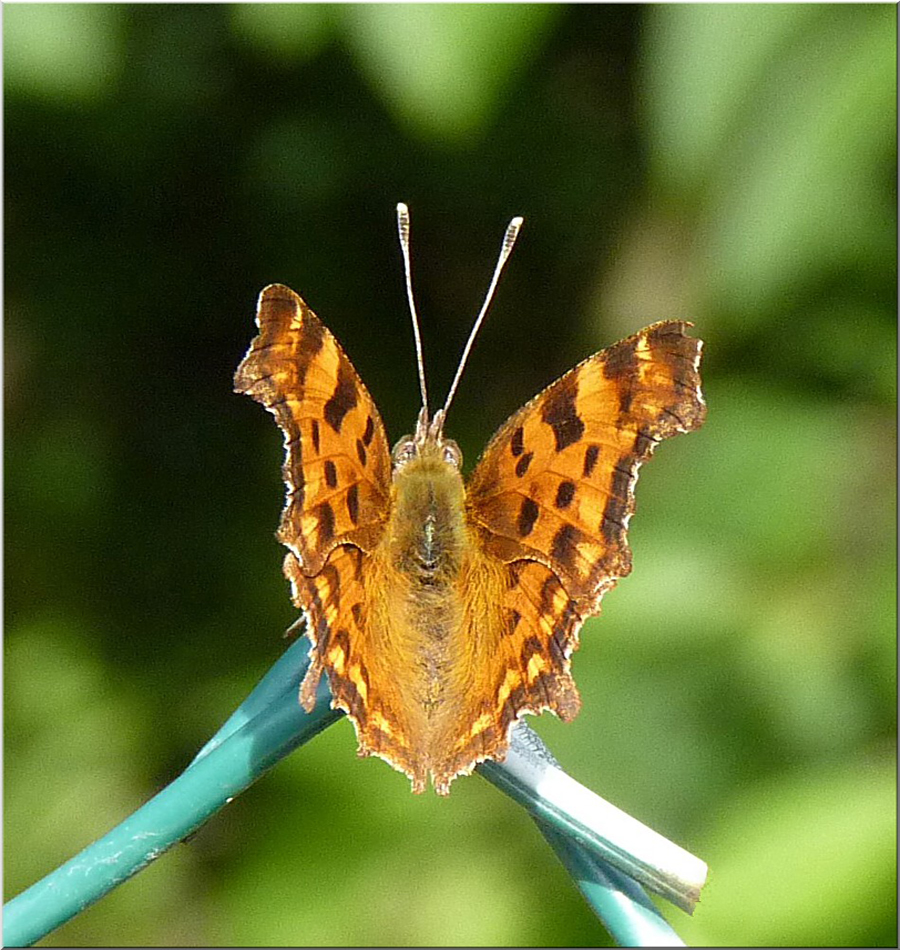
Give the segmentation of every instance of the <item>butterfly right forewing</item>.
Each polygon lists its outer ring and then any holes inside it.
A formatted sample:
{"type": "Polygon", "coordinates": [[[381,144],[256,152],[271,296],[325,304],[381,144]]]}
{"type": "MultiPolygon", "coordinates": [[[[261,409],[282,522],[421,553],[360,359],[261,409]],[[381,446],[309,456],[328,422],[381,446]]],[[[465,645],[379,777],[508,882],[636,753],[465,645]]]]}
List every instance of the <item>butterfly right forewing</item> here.
{"type": "Polygon", "coordinates": [[[551,566],[581,610],[593,611],[603,593],[631,570],[631,554],[627,540],[627,526],[634,509],[634,490],[640,465],[650,457],[660,440],[701,426],[706,409],[700,389],[699,365],[702,343],[685,332],[690,324],[671,321],[655,324],[583,361],[512,416],[492,439],[468,483],[468,503],[472,519],[481,527],[487,549],[506,563],[529,557],[551,566]]]}

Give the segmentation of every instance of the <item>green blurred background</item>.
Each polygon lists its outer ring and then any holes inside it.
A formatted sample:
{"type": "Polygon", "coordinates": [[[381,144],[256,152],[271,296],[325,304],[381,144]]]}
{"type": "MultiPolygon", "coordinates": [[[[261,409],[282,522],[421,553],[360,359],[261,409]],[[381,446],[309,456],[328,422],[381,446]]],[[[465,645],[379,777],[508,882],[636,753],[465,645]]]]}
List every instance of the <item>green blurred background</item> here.
{"type": "MultiPolygon", "coordinates": [[[[527,222],[459,392],[448,426],[470,464],[505,416],[581,358],[656,319],[690,318],[706,344],[704,375],[710,417],[701,432],[667,443],[642,475],[631,537],[636,571],[605,599],[603,618],[588,623],[573,667],[585,704],[577,721],[531,720],[573,776],[709,862],[711,878],[695,916],[668,915],[687,942],[718,945],[896,945],[895,384],[896,346],[896,7],[892,5],[248,5],[10,5],[5,8],[5,598],[5,888],[9,898],[118,822],[177,774],[283,649],[282,632],[294,619],[273,533],[283,500],[280,435],[261,407],[231,393],[232,374],[252,335],[255,300],[262,285],[281,280],[299,291],[339,337],[380,406],[392,440],[412,427],[418,394],[393,211],[398,199],[411,205],[416,289],[433,392],[445,392],[511,215],[527,222]]],[[[449,800],[411,796],[406,779],[376,759],[357,760],[351,725],[344,720],[277,767],[195,836],[43,942],[47,945],[595,945],[608,939],[523,811],[478,777],[457,781],[449,800]]]]}

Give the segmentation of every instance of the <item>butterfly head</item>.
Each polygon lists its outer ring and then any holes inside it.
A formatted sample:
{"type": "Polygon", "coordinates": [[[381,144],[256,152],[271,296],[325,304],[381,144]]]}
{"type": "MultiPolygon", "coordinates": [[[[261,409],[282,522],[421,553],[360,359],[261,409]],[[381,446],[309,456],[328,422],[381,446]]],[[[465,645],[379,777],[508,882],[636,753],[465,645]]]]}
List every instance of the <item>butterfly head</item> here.
{"type": "Polygon", "coordinates": [[[393,465],[395,474],[410,463],[416,460],[438,461],[450,465],[459,472],[462,464],[462,454],[456,442],[443,436],[443,428],[445,416],[444,410],[439,410],[431,420],[427,411],[424,407],[420,412],[417,422],[416,430],[413,435],[405,435],[395,445],[392,452],[393,465]]]}

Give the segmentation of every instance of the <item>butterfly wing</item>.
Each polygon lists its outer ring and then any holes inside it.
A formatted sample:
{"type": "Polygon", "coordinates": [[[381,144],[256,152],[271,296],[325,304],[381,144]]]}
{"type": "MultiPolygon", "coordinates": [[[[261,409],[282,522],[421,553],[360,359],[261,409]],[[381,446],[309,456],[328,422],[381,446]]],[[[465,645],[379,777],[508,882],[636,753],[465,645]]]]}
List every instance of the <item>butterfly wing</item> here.
{"type": "Polygon", "coordinates": [[[275,283],[260,293],[256,320],[260,331],[235,373],[235,391],[251,396],[273,414],[284,435],[286,458],[283,469],[288,494],[277,537],[292,551],[301,570],[308,575],[318,574],[332,549],[347,542],[369,552],[381,535],[389,511],[391,462],[386,434],[375,404],[334,337],[295,292],[275,283]]]}
{"type": "Polygon", "coordinates": [[[688,323],[670,321],[655,324],[582,362],[514,414],[491,440],[468,482],[467,497],[470,522],[478,528],[485,551],[509,565],[511,576],[504,602],[509,641],[518,647],[518,667],[525,672],[520,696],[497,694],[505,702],[504,724],[522,709],[551,708],[566,720],[578,711],[578,695],[569,673],[569,660],[584,618],[598,611],[603,594],[632,569],[626,529],[634,509],[634,491],[640,465],[649,458],[661,440],[701,426],[706,410],[700,388],[699,366],[702,342],[687,335],[688,323]]]}
{"type": "Polygon", "coordinates": [[[259,332],[235,374],[235,391],[249,395],[273,414],[284,435],[286,459],[282,470],[288,493],[277,538],[289,549],[284,565],[295,605],[304,611],[312,645],[311,664],[301,689],[301,700],[306,709],[314,707],[316,686],[324,668],[328,673],[335,706],[363,719],[366,706],[366,670],[359,659],[364,636],[364,555],[377,546],[390,512],[390,454],[384,428],[375,404],[336,340],[299,296],[283,285],[270,285],[261,292],[256,319],[259,332]]]}

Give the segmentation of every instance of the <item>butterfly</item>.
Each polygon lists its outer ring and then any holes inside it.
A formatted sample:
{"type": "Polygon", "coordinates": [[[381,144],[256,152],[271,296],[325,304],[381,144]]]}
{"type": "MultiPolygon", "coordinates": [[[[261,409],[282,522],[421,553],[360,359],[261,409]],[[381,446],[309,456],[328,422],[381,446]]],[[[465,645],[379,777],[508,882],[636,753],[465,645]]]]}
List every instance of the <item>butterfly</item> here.
{"type": "Polygon", "coordinates": [[[702,345],[681,321],[658,322],[584,360],[517,411],[496,432],[466,481],[459,446],[444,434],[444,419],[471,345],[522,222],[510,222],[490,287],[443,408],[430,415],[410,274],[408,209],[400,204],[398,222],[419,363],[422,403],[415,430],[391,448],[378,408],[336,339],[295,291],[276,283],[259,295],[256,321],[259,331],[235,374],[235,391],[251,396],[273,414],[284,436],[286,501],[277,536],[287,549],[283,569],[311,640],[310,665],[300,688],[300,703],[311,711],[322,672],[327,674],[334,707],[344,710],[355,726],[360,756],[377,755],[410,778],[413,792],[423,792],[430,779],[438,794],[448,794],[452,781],[486,759],[504,760],[512,725],[524,714],[550,710],[566,721],[576,716],[581,701],[569,667],[585,619],[599,612],[602,596],[632,569],[627,533],[639,468],[665,438],[700,427],[707,412],[698,376],[702,345]]]}

